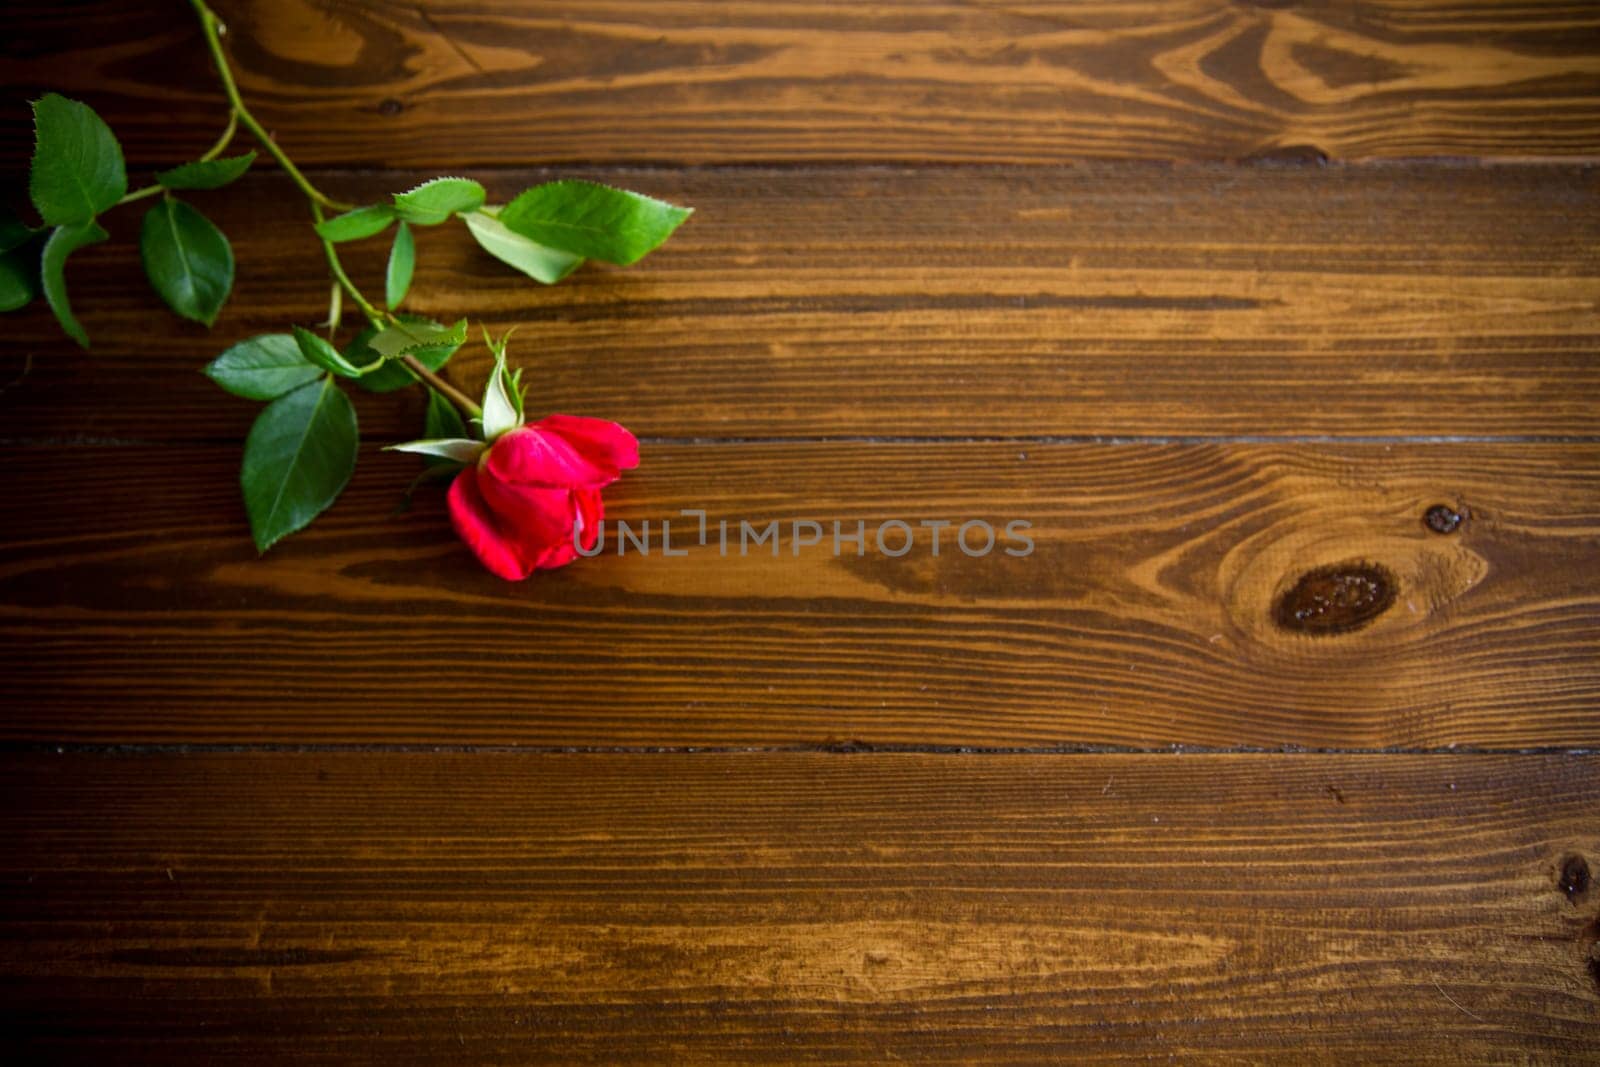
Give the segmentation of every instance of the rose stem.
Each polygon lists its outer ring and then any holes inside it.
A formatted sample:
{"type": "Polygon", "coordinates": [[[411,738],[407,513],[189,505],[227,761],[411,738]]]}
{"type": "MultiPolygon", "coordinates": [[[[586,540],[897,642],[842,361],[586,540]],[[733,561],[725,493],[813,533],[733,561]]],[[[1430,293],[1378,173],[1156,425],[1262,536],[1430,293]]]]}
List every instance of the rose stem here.
{"type": "MultiPolygon", "coordinates": [[[[312,185],[254,117],[244,103],[221,45],[222,23],[203,0],[190,0],[202,25],[208,48],[217,67],[222,86],[231,106],[229,125],[218,145],[206,154],[213,159],[231,139],[236,124],[243,124],[272,156],[311,203],[313,215],[318,223],[324,220],[323,208],[340,212],[352,210],[354,205],[332,199],[312,185]]],[[[344,269],[333,243],[319,236],[330,270],[339,284],[373,325],[380,326],[394,318],[391,313],[378,311],[353,283],[344,269]]],[[[399,358],[411,373],[447,398],[470,417],[481,417],[481,407],[468,396],[432,372],[413,356],[405,355],[399,358]]]]}
{"type": "Polygon", "coordinates": [[[480,406],[465,394],[425,367],[415,356],[407,354],[399,357],[401,362],[416,376],[443,395],[470,417],[481,418],[482,410],[480,406]]]}
{"type": "Polygon", "coordinates": [[[237,118],[274,158],[302,192],[313,202],[334,211],[347,211],[353,209],[354,205],[332,199],[313,186],[255,118],[244,104],[220,41],[222,26],[220,21],[203,0],[190,0],[200,20],[208,48],[216,65],[223,89],[237,118]]]}

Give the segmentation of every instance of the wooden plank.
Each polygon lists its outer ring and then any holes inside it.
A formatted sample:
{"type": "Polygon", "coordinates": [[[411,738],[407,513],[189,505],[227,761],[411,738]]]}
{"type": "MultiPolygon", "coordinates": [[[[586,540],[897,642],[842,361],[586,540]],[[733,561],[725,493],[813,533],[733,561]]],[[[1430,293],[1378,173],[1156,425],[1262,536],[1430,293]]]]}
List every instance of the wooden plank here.
{"type": "Polygon", "coordinates": [[[6,759],[0,887],[0,976],[12,1062],[381,1059],[385,1062],[949,1062],[1126,1062],[1153,1058],[1422,1063],[1448,1047],[1453,1063],[1580,1062],[1599,1053],[1595,886],[1575,887],[1599,860],[1600,761],[1592,757],[996,756],[368,754],[18,755],[6,759]]]}
{"type": "Polygon", "coordinates": [[[0,553],[0,674],[9,684],[0,738],[110,742],[368,742],[606,746],[874,745],[1401,748],[1600,746],[1600,445],[1063,445],[838,443],[645,446],[643,465],[612,492],[607,554],[517,585],[486,574],[451,534],[439,494],[425,492],[411,515],[393,514],[415,459],[368,451],[342,501],[311,529],[257,560],[240,513],[233,447],[9,449],[5,454],[7,523],[0,553]],[[965,555],[948,527],[936,558],[925,521],[989,521],[997,543],[986,556],[965,555]],[[651,555],[616,555],[615,519],[652,524],[651,555]],[[917,541],[904,557],[879,555],[873,533],[889,519],[908,523],[917,541]],[[1467,517],[1451,534],[1432,532],[1423,518],[1441,504],[1467,517]],[[1004,526],[1027,520],[1034,552],[1014,558],[1004,526]],[[740,547],[742,520],[757,534],[778,520],[780,542],[740,547]],[[794,551],[794,521],[816,520],[822,543],[794,551]],[[694,545],[693,507],[709,513],[709,545],[694,545]],[[833,544],[833,521],[847,537],[864,522],[867,545],[833,544]],[[664,518],[683,557],[661,557],[664,518]],[[731,524],[728,556],[719,551],[718,521],[731,524]]]}
{"type": "MultiPolygon", "coordinates": [[[[412,307],[441,318],[484,317],[496,330],[516,323],[538,408],[609,415],[647,436],[1426,435],[1593,435],[1600,402],[1600,177],[1586,169],[1369,168],[1342,169],[1111,166],[1062,170],[610,171],[586,173],[693,204],[700,210],[666,248],[633,271],[588,268],[560,287],[541,287],[492,260],[455,227],[423,231],[412,307]]],[[[7,438],[242,439],[255,407],[223,396],[194,370],[231,341],[326,315],[316,249],[288,183],[263,177],[233,200],[202,199],[234,239],[240,263],[237,293],[213,333],[166,315],[140,281],[133,216],[115,217],[116,239],[73,260],[72,291],[97,348],[87,356],[66,340],[42,306],[6,318],[10,341],[0,356],[0,411],[7,438]]],[[[360,409],[368,437],[394,441],[417,433],[421,405],[412,396],[377,398],[360,409]]],[[[365,198],[412,184],[415,174],[326,178],[341,194],[365,198]]],[[[351,268],[371,286],[382,276],[383,241],[357,248],[351,268]]],[[[487,351],[476,342],[458,358],[457,379],[474,388],[487,372],[487,351]]],[[[484,175],[501,199],[550,172],[484,175]]]]}
{"type": "MultiPolygon", "coordinates": [[[[304,0],[218,0],[245,95],[305,164],[422,167],[569,162],[708,163],[862,161],[1037,163],[1087,157],[1211,160],[1271,155],[1365,159],[1437,156],[1523,159],[1595,155],[1600,142],[1600,11],[1572,0],[1370,0],[1333,6],[1199,0],[846,3],[792,2],[749,4],[647,0],[453,0],[416,5],[368,2],[328,6],[304,0]]],[[[171,163],[200,151],[219,124],[218,92],[193,27],[178,8],[117,1],[68,5],[13,4],[0,62],[0,87],[10,96],[51,88],[88,97],[108,114],[136,159],[171,163]]],[[[7,114],[0,141],[13,163],[26,151],[26,115],[7,114]]]]}

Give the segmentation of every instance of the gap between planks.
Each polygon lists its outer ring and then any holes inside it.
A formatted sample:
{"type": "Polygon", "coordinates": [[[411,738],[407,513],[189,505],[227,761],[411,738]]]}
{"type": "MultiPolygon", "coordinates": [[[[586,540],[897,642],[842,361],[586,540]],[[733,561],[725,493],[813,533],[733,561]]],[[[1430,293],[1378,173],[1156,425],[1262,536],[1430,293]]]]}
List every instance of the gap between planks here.
{"type": "MultiPolygon", "coordinates": [[[[1340,435],[1334,434],[1270,435],[991,435],[985,436],[963,435],[846,435],[698,436],[690,437],[638,436],[640,445],[669,446],[811,445],[815,444],[950,445],[968,444],[1098,446],[1317,445],[1434,445],[1471,444],[1600,445],[1600,435],[1340,435]]],[[[25,437],[0,438],[0,448],[56,447],[103,447],[188,448],[239,444],[240,439],[232,436],[171,440],[113,437],[25,437]]]]}
{"type": "Polygon", "coordinates": [[[996,746],[849,742],[783,745],[589,746],[366,743],[257,743],[109,744],[0,741],[0,756],[11,754],[100,755],[317,754],[562,755],[800,755],[1039,756],[1233,756],[1307,757],[1326,756],[1587,756],[1600,754],[1600,749],[1578,746],[1501,747],[1462,745],[1423,747],[1198,746],[1194,745],[1138,746],[1075,744],[1048,746],[996,746]]]}

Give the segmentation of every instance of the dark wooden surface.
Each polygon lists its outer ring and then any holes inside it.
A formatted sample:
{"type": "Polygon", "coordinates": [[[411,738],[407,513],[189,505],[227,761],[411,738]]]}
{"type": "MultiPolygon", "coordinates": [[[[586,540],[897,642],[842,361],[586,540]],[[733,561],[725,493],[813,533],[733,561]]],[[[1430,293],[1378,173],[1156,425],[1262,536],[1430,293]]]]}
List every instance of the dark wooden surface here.
{"type": "Polygon", "coordinates": [[[5,761],[0,960],[11,1036],[39,1058],[129,1063],[318,1058],[406,1063],[485,1062],[1121,1062],[1181,1058],[1420,1062],[1578,1062],[1593,1051],[1596,993],[1588,968],[1600,889],[1563,890],[1594,847],[1600,759],[1553,756],[993,756],[776,754],[244,753],[174,755],[39,754],[5,761]]]}
{"type": "MultiPolygon", "coordinates": [[[[478,249],[458,226],[422,231],[411,307],[450,320],[472,311],[497,329],[521,323],[517,350],[540,371],[534,399],[545,407],[607,414],[646,436],[697,437],[1371,436],[1565,436],[1593,434],[1599,401],[1600,173],[1587,167],[1490,168],[1416,165],[1358,168],[1101,165],[1072,169],[572,170],[696,205],[698,214],[663,250],[635,269],[588,268],[558,287],[532,285],[478,249]]],[[[0,381],[29,375],[0,399],[8,436],[234,440],[247,429],[253,405],[219,402],[214,385],[193,372],[226,340],[326,316],[326,291],[309,283],[303,201],[285,179],[262,175],[239,198],[197,197],[241,247],[238,289],[217,332],[174,321],[140,279],[136,211],[110,218],[114,241],[69,266],[94,357],[56,358],[60,330],[43,306],[8,319],[13,343],[0,353],[0,381]]],[[[406,394],[362,406],[363,427],[382,440],[415,433],[421,408],[406,394]]],[[[351,199],[374,198],[413,185],[415,174],[331,176],[326,183],[351,199]]],[[[357,277],[377,286],[388,247],[380,239],[351,254],[357,277]]],[[[462,384],[476,385],[488,372],[487,350],[475,343],[452,366],[462,384]]],[[[547,175],[480,171],[499,201],[547,175]]]]}
{"type": "MultiPolygon", "coordinates": [[[[1335,4],[1266,0],[940,0],[735,2],[635,0],[435,0],[427,3],[218,0],[216,8],[233,28],[242,86],[270,127],[294,134],[297,157],[309,164],[435,168],[439,165],[634,162],[682,164],[845,161],[1047,163],[1095,157],[1167,159],[1328,158],[1354,160],[1447,156],[1510,159],[1595,156],[1600,140],[1600,10],[1579,0],[1373,0],[1335,4]]],[[[175,161],[204,147],[216,124],[213,85],[178,7],[100,1],[30,6],[25,24],[8,26],[0,85],[30,91],[47,86],[101,96],[121,116],[127,142],[140,154],[175,161]]]]}
{"type": "MultiPolygon", "coordinates": [[[[669,247],[629,272],[590,267],[555,289],[517,280],[448,229],[422,233],[415,308],[518,329],[534,407],[620,419],[643,437],[643,464],[609,494],[612,516],[688,530],[684,507],[735,521],[1029,520],[1034,555],[834,558],[828,541],[799,555],[601,557],[515,585],[488,576],[453,539],[436,491],[396,512],[415,462],[377,449],[421,427],[416,396],[359,396],[364,452],[350,490],[312,530],[255,559],[237,495],[236,453],[256,406],[223,396],[195,371],[229,342],[321,316],[326,293],[293,189],[264,167],[235,198],[197,196],[235,241],[238,291],[211,332],[171,319],[138,280],[134,212],[69,267],[93,354],[65,342],[41,307],[6,317],[0,356],[0,1050],[8,1062],[1346,1062],[1591,1063],[1600,1051],[1600,357],[1600,16],[1590,4],[1365,0],[1361,3],[428,3],[220,2],[246,94],[320,184],[356,199],[469,170],[501,198],[550,175],[599,177],[697,207],[669,247]],[[1373,618],[1326,633],[1286,628],[1283,604],[1330,572],[1375,582],[1373,618]],[[1441,506],[1462,518],[1448,533],[1425,522],[1441,506]]],[[[19,175],[29,149],[25,96],[54,88],[94,102],[122,136],[136,171],[179,160],[215,136],[218,99],[182,4],[17,4],[0,43],[0,169],[19,175]]],[[[477,389],[489,363],[468,348],[448,373],[477,389]]],[[[350,256],[364,280],[382,270],[377,247],[350,256]]]]}
{"type": "Polygon", "coordinates": [[[341,502],[313,527],[258,562],[236,497],[237,446],[39,447],[13,450],[11,542],[0,550],[0,664],[15,701],[0,738],[32,741],[757,746],[855,742],[869,745],[1402,748],[1600,747],[1600,567],[1600,445],[1208,445],[854,442],[645,445],[643,466],[610,494],[612,519],[653,523],[653,556],[609,554],[520,585],[496,580],[453,540],[439,491],[422,491],[410,514],[394,515],[415,460],[368,451],[341,502]],[[1369,626],[1338,635],[1285,630],[1274,608],[1308,572],[1366,561],[1384,567],[1397,600],[1369,626]],[[1033,555],[967,557],[947,530],[937,559],[924,529],[921,549],[900,558],[832,552],[833,519],[847,535],[885,520],[1031,521],[1033,555]],[[784,522],[784,545],[739,551],[737,523],[784,522]],[[793,553],[787,524],[808,518],[825,523],[825,543],[793,553]],[[1452,535],[1430,532],[1423,516],[1442,501],[1470,516],[1452,535]],[[711,543],[698,547],[685,507],[707,510],[711,543]],[[685,557],[661,557],[662,518],[685,557]],[[717,545],[717,520],[733,524],[728,556],[717,545]],[[291,700],[272,679],[292,678],[291,700]]]}

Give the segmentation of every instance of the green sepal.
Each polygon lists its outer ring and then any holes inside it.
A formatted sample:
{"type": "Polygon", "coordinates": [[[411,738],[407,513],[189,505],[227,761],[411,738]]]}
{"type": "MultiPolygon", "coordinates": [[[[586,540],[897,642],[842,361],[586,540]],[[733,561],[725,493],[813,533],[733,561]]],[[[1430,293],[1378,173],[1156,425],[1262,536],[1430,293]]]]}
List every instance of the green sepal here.
{"type": "Polygon", "coordinates": [[[443,439],[419,440],[384,447],[384,451],[395,451],[417,454],[429,457],[446,459],[452,462],[465,465],[474,462],[487,446],[483,442],[467,438],[447,438],[443,439]]]}
{"type": "MultiPolygon", "coordinates": [[[[515,371],[506,370],[506,388],[507,394],[515,410],[519,425],[526,420],[522,382],[523,368],[518,367],[515,371]]],[[[498,339],[492,338],[486,326],[482,326],[481,330],[486,345],[499,363],[505,363],[507,346],[517,327],[513,326],[509,328],[498,339]]]]}
{"type": "Polygon", "coordinates": [[[491,342],[490,346],[495,355],[495,363],[485,388],[480,424],[484,441],[491,443],[503,434],[522,425],[524,421],[520,401],[520,390],[506,366],[505,337],[497,343],[491,342]]]}

